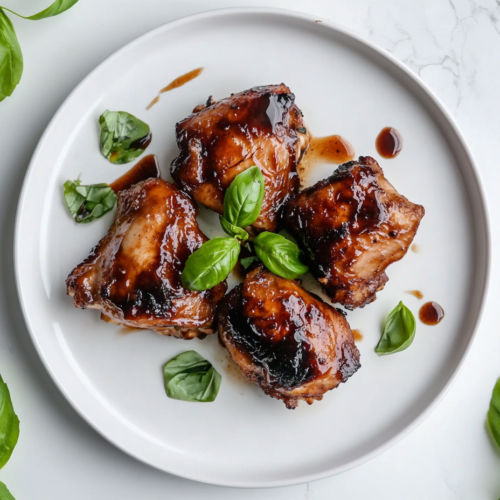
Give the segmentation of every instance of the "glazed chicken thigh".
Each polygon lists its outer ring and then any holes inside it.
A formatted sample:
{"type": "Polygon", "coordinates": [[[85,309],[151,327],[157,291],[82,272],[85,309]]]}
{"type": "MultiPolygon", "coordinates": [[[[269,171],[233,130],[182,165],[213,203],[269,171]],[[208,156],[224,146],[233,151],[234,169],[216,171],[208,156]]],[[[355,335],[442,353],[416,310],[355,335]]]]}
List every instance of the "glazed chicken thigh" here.
{"type": "Polygon", "coordinates": [[[256,164],[260,168],[265,178],[266,188],[260,216],[252,226],[260,230],[276,231],[280,209],[289,197],[298,191],[299,185],[297,165],[309,142],[309,135],[304,126],[301,110],[294,104],[295,96],[285,84],[256,87],[216,102],[209,99],[206,106],[198,106],[191,115],[176,125],[176,136],[180,154],[171,164],[172,176],[178,186],[203,205],[219,213],[223,212],[224,193],[236,175],[256,164]]]}
{"type": "Polygon", "coordinates": [[[333,302],[339,303],[350,309],[361,307],[375,300],[377,291],[381,290],[388,280],[385,270],[392,263],[401,259],[410,247],[425,211],[423,206],[414,204],[398,193],[385,177],[379,164],[372,157],[360,157],[358,161],[349,162],[339,167],[332,176],[297,194],[288,204],[284,212],[285,227],[292,232],[302,244],[310,260],[310,270],[317,278],[333,302]]]}
{"type": "Polygon", "coordinates": [[[302,399],[311,405],[316,400],[321,400],[324,394],[349,378],[360,367],[358,350],[355,345],[352,332],[343,314],[303,288],[296,282],[279,277],[258,266],[246,275],[244,282],[231,291],[221,302],[218,317],[218,330],[221,341],[227,348],[231,356],[246,376],[258,385],[270,396],[283,401],[289,409],[294,409],[302,399]]]}
{"type": "Polygon", "coordinates": [[[81,308],[93,308],[101,310],[103,319],[131,327],[152,329],[162,334],[188,339],[213,333],[212,325],[216,304],[225,294],[227,286],[225,281],[212,289],[200,292],[186,290],[182,285],[180,277],[187,258],[208,239],[200,230],[196,221],[197,208],[192,201],[171,184],[160,179],[147,179],[119,193],[116,218],[108,233],[91,252],[87,258],[71,272],[66,281],[67,293],[73,297],[75,306],[81,308]]]}

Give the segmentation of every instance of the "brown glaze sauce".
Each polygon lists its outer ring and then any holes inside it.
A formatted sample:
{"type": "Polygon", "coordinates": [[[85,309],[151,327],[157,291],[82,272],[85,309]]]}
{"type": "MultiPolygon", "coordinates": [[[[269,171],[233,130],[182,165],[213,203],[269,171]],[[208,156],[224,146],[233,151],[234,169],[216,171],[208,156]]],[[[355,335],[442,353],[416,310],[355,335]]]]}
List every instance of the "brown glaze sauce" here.
{"type": "Polygon", "coordinates": [[[147,155],[123,175],[110,184],[110,187],[117,193],[126,189],[129,189],[132,185],[149,178],[160,178],[160,173],[159,166],[155,155],[147,155]]]}
{"type": "Polygon", "coordinates": [[[354,147],[344,138],[339,135],[332,135],[324,137],[311,137],[310,144],[305,154],[301,160],[298,167],[298,171],[301,181],[301,185],[305,185],[305,179],[310,169],[317,163],[342,164],[352,160],[355,155],[354,147]]]}
{"type": "Polygon", "coordinates": [[[352,330],[352,331],[354,339],[356,342],[361,341],[364,337],[361,331],[356,329],[352,330]]]}
{"type": "Polygon", "coordinates": [[[424,296],[422,292],[418,290],[410,290],[405,293],[407,293],[412,295],[418,299],[422,299],[424,296]]]}
{"type": "Polygon", "coordinates": [[[416,244],[414,244],[416,243],[412,244],[411,249],[413,253],[419,253],[420,251],[420,247],[416,244]]]}
{"type": "Polygon", "coordinates": [[[169,85],[161,89],[159,93],[161,94],[180,87],[184,85],[190,81],[198,77],[202,72],[204,68],[200,67],[180,76],[172,81],[169,85]]]}
{"type": "Polygon", "coordinates": [[[402,150],[403,142],[401,134],[393,127],[385,127],[379,134],[376,140],[376,147],[378,152],[383,158],[390,159],[395,158],[400,152],[402,150]]]}
{"type": "Polygon", "coordinates": [[[425,324],[430,326],[438,324],[444,317],[445,314],[443,309],[440,305],[435,302],[430,301],[426,303],[420,308],[419,315],[420,320],[425,324]]]}
{"type": "Polygon", "coordinates": [[[160,98],[159,94],[158,96],[155,97],[146,108],[146,110],[148,110],[152,108],[155,104],[159,102],[160,98]]]}

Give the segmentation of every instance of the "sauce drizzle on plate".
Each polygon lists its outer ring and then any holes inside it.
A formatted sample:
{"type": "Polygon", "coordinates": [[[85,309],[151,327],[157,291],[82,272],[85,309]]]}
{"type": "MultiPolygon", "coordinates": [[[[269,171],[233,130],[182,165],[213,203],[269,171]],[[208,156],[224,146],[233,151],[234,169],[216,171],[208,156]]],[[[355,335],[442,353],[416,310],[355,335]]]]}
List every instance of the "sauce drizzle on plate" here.
{"type": "Polygon", "coordinates": [[[440,305],[435,302],[430,301],[426,303],[420,308],[419,315],[420,320],[425,324],[431,326],[438,324],[444,317],[445,314],[443,309],[440,305]]]}
{"type": "Polygon", "coordinates": [[[401,135],[395,128],[391,127],[385,127],[379,134],[376,140],[376,147],[379,154],[384,158],[389,159],[393,159],[399,154],[402,149],[403,144],[403,140],[401,135]]]}

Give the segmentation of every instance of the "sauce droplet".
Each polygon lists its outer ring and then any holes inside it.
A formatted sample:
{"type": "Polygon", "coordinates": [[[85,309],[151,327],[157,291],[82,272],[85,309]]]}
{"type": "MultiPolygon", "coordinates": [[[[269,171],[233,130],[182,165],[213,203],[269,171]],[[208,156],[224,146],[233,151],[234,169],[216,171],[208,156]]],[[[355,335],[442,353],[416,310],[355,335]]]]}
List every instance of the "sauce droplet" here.
{"type": "Polygon", "coordinates": [[[443,309],[440,305],[435,302],[427,302],[420,308],[419,315],[420,320],[425,324],[430,326],[438,324],[443,318],[445,314],[443,309]]]}
{"type": "Polygon", "coordinates": [[[419,253],[420,249],[420,248],[417,244],[413,244],[411,247],[412,252],[417,253],[419,253]]]}
{"type": "Polygon", "coordinates": [[[396,157],[400,152],[402,148],[403,144],[402,137],[398,131],[394,128],[390,127],[385,127],[379,134],[376,140],[376,145],[378,153],[383,157],[387,159],[391,159],[396,157]]]}
{"type": "Polygon", "coordinates": [[[190,81],[198,77],[202,72],[204,68],[200,67],[182,75],[174,80],[167,86],[160,90],[160,94],[167,92],[176,88],[178,88],[184,85],[190,81]]]}
{"type": "Polygon", "coordinates": [[[148,110],[152,108],[158,101],[159,103],[160,97],[161,96],[156,96],[146,108],[146,110],[148,110]]]}
{"type": "Polygon", "coordinates": [[[156,156],[154,155],[147,155],[123,175],[110,184],[110,187],[117,193],[126,189],[129,189],[132,185],[149,178],[160,178],[160,172],[156,156]]]}
{"type": "Polygon", "coordinates": [[[361,341],[363,338],[364,337],[360,330],[354,329],[353,331],[352,329],[353,336],[355,341],[361,341]]]}
{"type": "Polygon", "coordinates": [[[333,135],[329,136],[316,138],[311,137],[309,146],[305,154],[301,160],[298,167],[298,171],[301,181],[301,185],[305,185],[305,180],[308,172],[313,165],[318,163],[337,164],[342,164],[352,160],[355,155],[354,147],[344,138],[339,135],[333,135]]]}
{"type": "Polygon", "coordinates": [[[422,292],[418,290],[410,290],[405,293],[408,293],[414,296],[418,299],[422,299],[424,296],[422,292]]]}

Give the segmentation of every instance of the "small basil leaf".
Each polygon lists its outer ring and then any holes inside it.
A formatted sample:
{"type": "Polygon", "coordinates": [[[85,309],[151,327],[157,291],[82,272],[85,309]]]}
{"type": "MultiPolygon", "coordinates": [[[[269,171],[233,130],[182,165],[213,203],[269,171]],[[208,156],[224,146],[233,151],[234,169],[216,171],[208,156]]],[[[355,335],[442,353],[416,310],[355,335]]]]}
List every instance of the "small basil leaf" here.
{"type": "Polygon", "coordinates": [[[130,162],[142,154],[150,143],[151,139],[150,127],[148,125],[129,113],[121,111],[117,112],[113,112],[106,110],[99,119],[100,129],[100,145],[102,154],[112,163],[117,164],[122,164],[130,162]]]}
{"type": "Polygon", "coordinates": [[[306,128],[302,127],[298,127],[296,130],[300,133],[304,134],[308,133],[307,132],[306,128]]]}
{"type": "Polygon", "coordinates": [[[487,425],[491,436],[496,445],[500,448],[500,378],[496,383],[493,390],[489,410],[487,416],[487,425]]]}
{"type": "Polygon", "coordinates": [[[167,394],[170,398],[193,402],[211,402],[216,399],[221,383],[221,376],[215,369],[210,362],[206,360],[194,351],[186,351],[173,358],[164,365],[164,381],[167,394]]]}
{"type": "Polygon", "coordinates": [[[81,181],[72,181],[67,180],[64,185],[64,196],[67,207],[74,220],[78,223],[88,223],[94,221],[113,209],[117,200],[117,196],[113,189],[106,184],[86,185],[81,185],[81,181]]]}
{"type": "Polygon", "coordinates": [[[4,483],[0,481],[0,500],[15,500],[15,499],[7,488],[5,484],[4,483]]]}
{"type": "Polygon", "coordinates": [[[249,236],[245,230],[234,225],[229,222],[221,216],[219,217],[222,228],[228,235],[239,239],[243,241],[247,240],[249,236]]]}
{"type": "Polygon", "coordinates": [[[401,301],[392,312],[388,316],[382,336],[375,350],[379,354],[390,354],[402,351],[408,348],[413,342],[416,330],[416,322],[413,314],[401,301]]]}
{"type": "Polygon", "coordinates": [[[0,101],[3,101],[6,97],[11,95],[21,79],[23,68],[23,58],[21,49],[12,23],[4,11],[0,7],[0,101]]]}
{"type": "Polygon", "coordinates": [[[244,269],[248,269],[254,262],[260,260],[255,256],[251,256],[249,257],[248,257],[240,259],[240,262],[244,269]]]}
{"type": "Polygon", "coordinates": [[[15,413],[8,388],[0,375],[0,469],[7,463],[17,443],[20,429],[19,424],[20,424],[19,419],[15,413]]]}
{"type": "Polygon", "coordinates": [[[236,226],[243,227],[253,224],[257,219],[260,213],[265,190],[265,181],[261,171],[257,166],[253,166],[244,171],[236,176],[227,190],[225,194],[223,216],[227,221],[236,226]]]}
{"type": "Polygon", "coordinates": [[[281,236],[295,244],[297,244],[297,240],[295,239],[293,235],[292,235],[285,229],[284,229],[279,232],[279,233],[281,236]]]}
{"type": "Polygon", "coordinates": [[[289,279],[294,279],[308,271],[308,267],[302,262],[303,255],[297,245],[278,234],[267,232],[262,232],[253,241],[255,252],[259,258],[270,271],[279,276],[289,279]]]}
{"type": "Polygon", "coordinates": [[[240,244],[235,238],[221,237],[217,237],[206,242],[188,257],[181,279],[184,287],[190,290],[201,291],[212,288],[220,283],[226,278],[236,265],[240,249],[240,244]]]}

